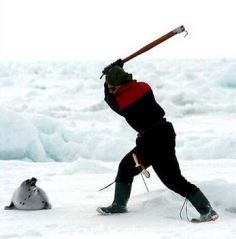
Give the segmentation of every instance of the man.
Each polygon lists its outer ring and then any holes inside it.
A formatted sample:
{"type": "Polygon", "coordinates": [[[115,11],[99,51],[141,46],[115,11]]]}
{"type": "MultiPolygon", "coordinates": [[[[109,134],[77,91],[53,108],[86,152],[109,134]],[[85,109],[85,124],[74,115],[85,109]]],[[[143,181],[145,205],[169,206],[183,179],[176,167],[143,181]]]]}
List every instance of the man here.
{"type": "Polygon", "coordinates": [[[148,84],[143,82],[138,82],[133,79],[132,75],[124,71],[122,61],[119,60],[103,70],[105,77],[105,100],[110,107],[117,113],[124,117],[129,125],[138,132],[136,143],[136,147],[129,152],[121,161],[115,181],[115,193],[113,203],[107,207],[100,207],[96,210],[101,214],[106,214],[123,213],[127,212],[127,203],[129,199],[134,176],[138,175],[141,171],[135,165],[133,155],[134,153],[145,168],[152,166],[154,170],[162,182],[170,189],[188,199],[200,214],[200,218],[193,220],[201,222],[216,220],[219,216],[212,208],[209,202],[199,188],[189,182],[182,176],[175,153],[175,132],[171,123],[164,118],[165,113],[161,106],[155,100],[152,90],[148,84]]]}

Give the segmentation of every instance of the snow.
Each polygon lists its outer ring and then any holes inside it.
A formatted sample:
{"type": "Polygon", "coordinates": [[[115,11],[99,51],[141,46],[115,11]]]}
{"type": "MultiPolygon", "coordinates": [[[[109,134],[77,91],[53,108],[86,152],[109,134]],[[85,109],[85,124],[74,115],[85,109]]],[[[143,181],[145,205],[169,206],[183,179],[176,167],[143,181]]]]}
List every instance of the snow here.
{"type": "MultiPolygon", "coordinates": [[[[100,193],[98,190],[114,180],[119,162],[123,155],[134,146],[136,132],[129,128],[124,120],[110,110],[103,100],[103,81],[99,79],[101,71],[108,62],[0,62],[0,194],[0,208],[8,204],[13,192],[23,180],[33,177],[38,179],[38,185],[48,194],[53,210],[31,211],[1,211],[0,224],[0,239],[17,238],[104,238],[130,236],[141,238],[148,235],[163,239],[202,238],[235,238],[236,206],[236,179],[235,175],[236,161],[236,97],[236,61],[224,59],[214,60],[156,60],[134,61],[126,65],[125,69],[133,74],[136,79],[146,81],[152,86],[155,96],[165,110],[167,119],[173,122],[177,135],[177,153],[183,174],[188,179],[200,187],[220,215],[220,219],[216,222],[196,225],[188,222],[183,211],[184,220],[179,219],[179,212],[184,201],[182,197],[165,188],[150,167],[151,177],[147,182],[150,192],[146,192],[140,175],[135,178],[129,206],[129,213],[123,215],[99,216],[96,212],[96,207],[109,205],[113,198],[114,185],[100,193]]],[[[189,202],[188,207],[188,216],[194,218],[197,214],[189,202]]]]}

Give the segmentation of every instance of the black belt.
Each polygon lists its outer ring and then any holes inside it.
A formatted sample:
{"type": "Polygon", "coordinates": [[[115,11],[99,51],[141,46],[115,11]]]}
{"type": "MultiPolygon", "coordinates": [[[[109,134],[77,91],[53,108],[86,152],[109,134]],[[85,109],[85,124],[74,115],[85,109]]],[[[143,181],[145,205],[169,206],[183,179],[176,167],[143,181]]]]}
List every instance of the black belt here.
{"type": "Polygon", "coordinates": [[[149,127],[147,129],[143,130],[142,131],[138,133],[138,137],[140,137],[145,134],[152,130],[153,129],[161,125],[161,124],[166,122],[166,118],[163,118],[153,124],[149,127]]]}

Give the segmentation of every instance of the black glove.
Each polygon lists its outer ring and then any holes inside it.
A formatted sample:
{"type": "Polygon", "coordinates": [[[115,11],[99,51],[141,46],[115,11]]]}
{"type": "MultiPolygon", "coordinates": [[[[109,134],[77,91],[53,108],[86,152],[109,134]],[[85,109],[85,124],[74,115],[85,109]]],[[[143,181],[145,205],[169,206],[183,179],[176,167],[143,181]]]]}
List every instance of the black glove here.
{"type": "Polygon", "coordinates": [[[113,67],[116,65],[122,68],[123,68],[124,62],[123,63],[122,59],[118,59],[118,60],[105,67],[102,72],[103,75],[100,77],[102,78],[102,76],[107,74],[108,74],[108,73],[112,68],[113,67]]]}

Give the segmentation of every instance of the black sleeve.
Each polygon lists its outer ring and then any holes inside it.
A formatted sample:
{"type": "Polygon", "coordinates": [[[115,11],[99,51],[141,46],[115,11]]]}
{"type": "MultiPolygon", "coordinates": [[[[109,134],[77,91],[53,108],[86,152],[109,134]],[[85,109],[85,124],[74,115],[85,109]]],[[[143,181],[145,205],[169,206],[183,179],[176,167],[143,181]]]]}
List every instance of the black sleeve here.
{"type": "Polygon", "coordinates": [[[109,94],[109,90],[108,87],[106,83],[104,83],[104,91],[105,97],[104,99],[107,104],[108,104],[111,109],[120,115],[123,116],[122,112],[121,111],[118,106],[114,97],[110,92],[109,94]]]}

